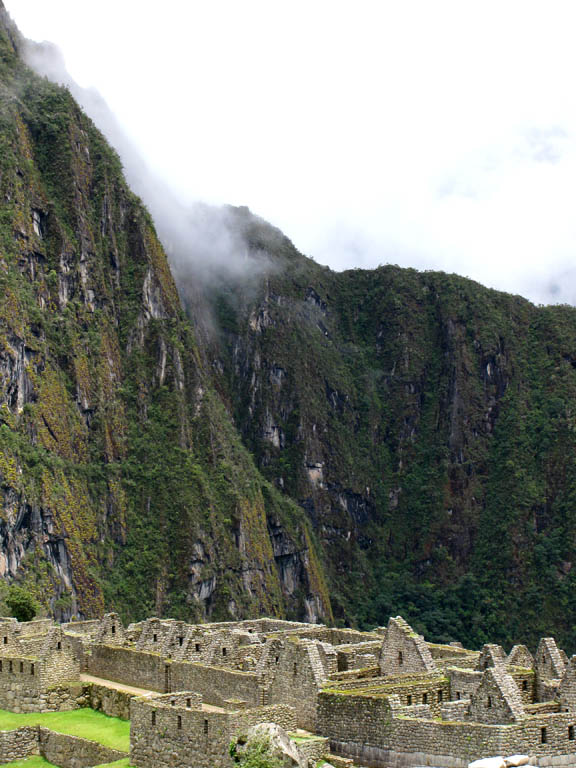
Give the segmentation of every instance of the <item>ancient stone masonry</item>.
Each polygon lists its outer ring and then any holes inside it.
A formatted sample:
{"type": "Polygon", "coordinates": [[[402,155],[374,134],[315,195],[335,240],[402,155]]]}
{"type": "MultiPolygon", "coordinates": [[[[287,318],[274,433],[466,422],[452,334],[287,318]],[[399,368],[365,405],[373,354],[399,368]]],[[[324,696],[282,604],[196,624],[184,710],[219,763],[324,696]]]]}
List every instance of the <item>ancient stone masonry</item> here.
{"type": "MultiPolygon", "coordinates": [[[[329,760],[339,767],[351,759],[366,767],[433,765],[445,768],[464,768],[469,761],[492,754],[526,753],[533,756],[533,765],[576,765],[576,656],[569,660],[552,638],[542,638],[534,657],[525,646],[515,645],[508,654],[499,645],[487,644],[479,652],[456,645],[429,644],[400,617],[390,619],[387,627],[364,632],[270,619],[191,625],[181,621],[154,618],[126,627],[115,613],[98,620],[57,625],[47,620],[21,624],[11,619],[0,619],[0,706],[16,712],[64,710],[88,706],[131,721],[131,764],[137,768],[233,768],[228,745],[253,726],[266,721],[304,737],[303,759],[311,768],[330,751],[329,760]],[[132,687],[149,693],[137,696],[132,687]]],[[[59,764],[72,766],[72,752],[88,766],[97,753],[90,744],[76,744],[41,728],[0,733],[0,761],[43,753],[59,764]],[[58,763],[58,751],[63,751],[64,762],[58,763]]]]}

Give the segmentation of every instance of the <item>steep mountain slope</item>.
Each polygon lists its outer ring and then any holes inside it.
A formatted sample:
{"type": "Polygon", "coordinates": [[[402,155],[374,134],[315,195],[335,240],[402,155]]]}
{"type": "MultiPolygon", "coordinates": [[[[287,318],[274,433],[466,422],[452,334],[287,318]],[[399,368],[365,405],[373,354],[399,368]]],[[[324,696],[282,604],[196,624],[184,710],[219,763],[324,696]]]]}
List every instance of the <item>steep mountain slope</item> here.
{"type": "MultiPolygon", "coordinates": [[[[239,209],[236,226],[243,230],[254,254],[265,252],[272,258],[266,272],[241,284],[223,281],[208,291],[219,332],[211,336],[210,347],[219,387],[230,402],[238,426],[265,476],[306,509],[326,553],[333,606],[337,618],[366,626],[384,622],[389,614],[401,612],[428,634],[442,641],[459,637],[476,646],[489,638],[507,642],[519,637],[529,642],[552,630],[576,651],[576,605],[573,598],[576,570],[576,309],[564,306],[537,308],[524,299],[493,291],[453,275],[425,273],[389,266],[372,271],[355,270],[337,274],[300,255],[279,232],[239,209]]],[[[196,303],[186,302],[193,316],[196,303]]]]}
{"type": "MultiPolygon", "coordinates": [[[[119,160],[67,92],[33,75],[21,62],[19,37],[0,5],[0,447],[0,575],[26,583],[59,618],[96,615],[105,604],[134,619],[150,613],[212,619],[260,613],[331,619],[331,601],[337,621],[370,626],[400,612],[428,637],[477,645],[487,640],[533,642],[540,634],[556,634],[569,650],[576,651],[576,397],[576,309],[538,306],[454,276],[388,267],[336,274],[301,255],[283,235],[242,208],[227,212],[225,246],[212,268],[187,258],[189,229],[163,221],[162,237],[172,245],[172,267],[189,319],[183,314],[175,284],[150,216],[124,183],[119,160]],[[224,264],[239,243],[238,263],[224,264]]],[[[211,252],[206,236],[199,251],[211,252]]]]}
{"type": "Polygon", "coordinates": [[[0,3],[0,448],[0,575],[26,583],[59,618],[97,615],[104,606],[119,608],[128,619],[156,614],[216,618],[261,613],[317,618],[330,617],[330,605],[311,529],[302,511],[261,478],[209,380],[191,328],[184,315],[168,264],[149,215],[124,182],[119,160],[67,91],[36,76],[23,65],[19,52],[22,42],[0,3]]]}

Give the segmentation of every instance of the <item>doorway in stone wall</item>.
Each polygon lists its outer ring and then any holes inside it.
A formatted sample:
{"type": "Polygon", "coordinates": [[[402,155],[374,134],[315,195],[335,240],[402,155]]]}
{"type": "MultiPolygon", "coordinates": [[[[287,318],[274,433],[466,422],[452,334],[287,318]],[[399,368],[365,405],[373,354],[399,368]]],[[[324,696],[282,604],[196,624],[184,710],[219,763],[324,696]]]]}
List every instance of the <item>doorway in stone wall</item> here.
{"type": "Polygon", "coordinates": [[[165,675],[164,692],[167,693],[171,692],[171,664],[165,664],[165,675]]]}

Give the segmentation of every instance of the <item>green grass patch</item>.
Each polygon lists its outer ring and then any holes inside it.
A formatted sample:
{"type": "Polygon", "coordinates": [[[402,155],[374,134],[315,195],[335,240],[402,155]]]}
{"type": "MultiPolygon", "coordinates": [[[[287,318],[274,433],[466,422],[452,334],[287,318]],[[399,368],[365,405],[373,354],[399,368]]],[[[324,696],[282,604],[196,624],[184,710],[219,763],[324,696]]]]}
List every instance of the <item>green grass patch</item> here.
{"type": "Polygon", "coordinates": [[[300,736],[289,733],[290,739],[296,743],[296,744],[300,744],[324,738],[316,735],[304,736],[300,736]]]}
{"type": "Polygon", "coordinates": [[[130,723],[118,718],[109,717],[101,713],[88,708],[65,712],[33,713],[17,714],[0,709],[0,730],[12,730],[22,726],[39,725],[60,733],[76,736],[95,741],[103,745],[120,751],[129,752],[130,745],[129,741],[130,723]]]}
{"type": "Polygon", "coordinates": [[[112,763],[104,764],[94,767],[97,768],[129,768],[130,764],[129,762],[129,758],[126,758],[112,763]]]}
{"type": "Polygon", "coordinates": [[[31,757],[21,760],[1,764],[0,768],[58,768],[48,762],[41,756],[31,756],[31,757]]]}

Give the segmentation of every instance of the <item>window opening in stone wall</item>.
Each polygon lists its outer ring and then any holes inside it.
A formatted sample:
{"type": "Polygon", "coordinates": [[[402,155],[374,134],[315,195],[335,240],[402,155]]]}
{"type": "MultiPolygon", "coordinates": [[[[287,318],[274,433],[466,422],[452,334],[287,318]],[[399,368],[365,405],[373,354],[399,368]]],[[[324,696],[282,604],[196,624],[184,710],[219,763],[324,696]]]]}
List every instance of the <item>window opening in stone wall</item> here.
{"type": "Polygon", "coordinates": [[[200,652],[200,645],[201,644],[197,643],[195,645],[195,652],[200,652]]]}
{"type": "Polygon", "coordinates": [[[182,728],[182,718],[179,714],[177,722],[177,727],[180,731],[182,728]]]}
{"type": "Polygon", "coordinates": [[[12,661],[9,661],[9,672],[12,673],[13,671],[13,665],[12,661]]]}
{"type": "Polygon", "coordinates": [[[184,638],[183,636],[179,636],[178,641],[179,641],[179,645],[180,647],[183,646],[184,638]]]}
{"type": "Polygon", "coordinates": [[[111,632],[114,636],[115,633],[115,629],[116,630],[114,623],[111,627],[111,632]]]}
{"type": "Polygon", "coordinates": [[[460,692],[456,692],[456,699],[459,700],[460,700],[461,696],[460,692]]]}
{"type": "Polygon", "coordinates": [[[224,646],[222,649],[222,656],[226,656],[227,654],[227,650],[224,646]]]}
{"type": "Polygon", "coordinates": [[[527,680],[523,680],[522,685],[522,689],[523,691],[527,691],[528,689],[528,682],[527,680]]]}
{"type": "Polygon", "coordinates": [[[293,674],[296,675],[298,671],[298,667],[296,661],[293,666],[293,674]]]}
{"type": "Polygon", "coordinates": [[[443,691],[441,690],[439,690],[437,694],[437,698],[439,704],[440,703],[443,701],[443,691]]]}
{"type": "Polygon", "coordinates": [[[278,664],[279,662],[279,656],[277,656],[279,655],[275,656],[275,663],[278,664]]]}
{"type": "Polygon", "coordinates": [[[204,724],[203,731],[206,735],[208,732],[208,720],[206,719],[204,719],[204,724]]]}
{"type": "Polygon", "coordinates": [[[155,725],[156,723],[156,712],[153,711],[151,715],[151,719],[152,725],[155,725]]]}
{"type": "Polygon", "coordinates": [[[174,698],[171,698],[170,702],[171,706],[175,706],[176,702],[174,698]]]}
{"type": "Polygon", "coordinates": [[[191,707],[191,699],[189,698],[187,699],[186,700],[186,707],[189,708],[191,707]]]}
{"type": "Polygon", "coordinates": [[[2,662],[0,659],[0,673],[2,670],[2,662]]]}
{"type": "Polygon", "coordinates": [[[30,674],[33,676],[35,673],[35,667],[34,663],[31,663],[30,670],[30,674]]]}
{"type": "Polygon", "coordinates": [[[547,731],[546,727],[542,727],[541,730],[541,743],[543,744],[547,743],[547,731]]]}
{"type": "Polygon", "coordinates": [[[157,641],[157,634],[153,634],[153,642],[156,643],[157,641]]]}
{"type": "Polygon", "coordinates": [[[57,646],[57,650],[61,650],[62,646],[61,641],[58,641],[57,646]]]}
{"type": "Polygon", "coordinates": [[[24,663],[22,662],[20,662],[20,673],[23,673],[24,671],[24,663]]]}
{"type": "Polygon", "coordinates": [[[3,642],[6,646],[8,643],[8,637],[6,636],[4,636],[3,641],[3,642]]]}
{"type": "Polygon", "coordinates": [[[407,697],[407,705],[410,706],[412,705],[412,695],[408,694],[407,697]]]}
{"type": "Polygon", "coordinates": [[[422,703],[427,705],[428,697],[427,693],[424,693],[422,697],[422,703]]]}
{"type": "Polygon", "coordinates": [[[398,654],[398,663],[399,665],[403,665],[403,655],[402,651],[399,651],[398,654]]]}
{"type": "Polygon", "coordinates": [[[491,696],[488,696],[487,703],[487,707],[490,708],[492,707],[492,700],[491,696]]]}
{"type": "Polygon", "coordinates": [[[570,725],[568,729],[568,739],[570,740],[574,740],[575,738],[575,729],[573,725],[570,725]]]}

